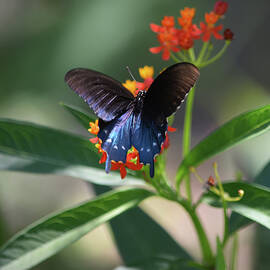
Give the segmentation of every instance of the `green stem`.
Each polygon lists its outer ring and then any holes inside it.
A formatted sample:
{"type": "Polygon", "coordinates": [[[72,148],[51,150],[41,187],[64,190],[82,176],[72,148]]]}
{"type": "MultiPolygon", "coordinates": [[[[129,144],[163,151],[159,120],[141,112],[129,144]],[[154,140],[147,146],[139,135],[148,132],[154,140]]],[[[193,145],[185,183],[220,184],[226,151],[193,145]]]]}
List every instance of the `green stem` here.
{"type": "Polygon", "coordinates": [[[186,53],[180,51],[176,53],[178,54],[178,56],[184,61],[188,61],[188,59],[185,54],[186,53]]]}
{"type": "Polygon", "coordinates": [[[192,63],[194,63],[196,59],[194,48],[190,48],[188,51],[189,56],[192,63]]]}
{"type": "Polygon", "coordinates": [[[238,245],[238,236],[236,232],[233,238],[233,242],[232,253],[231,259],[230,270],[236,270],[237,268],[237,261],[238,245]]]}
{"type": "Polygon", "coordinates": [[[199,66],[203,59],[208,47],[209,43],[210,42],[205,42],[204,41],[203,46],[201,50],[197,59],[196,64],[199,66]]]}
{"type": "Polygon", "coordinates": [[[171,52],[170,53],[171,58],[177,63],[182,61],[180,60],[182,59],[180,59],[171,52]]]}
{"type": "Polygon", "coordinates": [[[210,244],[208,240],[207,236],[203,227],[198,216],[194,207],[190,205],[190,203],[188,201],[184,200],[179,200],[178,203],[180,203],[185,209],[188,213],[193,223],[198,236],[198,238],[200,245],[201,250],[203,259],[203,263],[210,266],[213,262],[213,255],[210,244]]]}
{"type": "Polygon", "coordinates": [[[220,193],[220,196],[222,200],[223,211],[224,215],[224,231],[223,242],[223,246],[225,246],[227,239],[228,241],[229,235],[229,219],[227,213],[227,203],[225,199],[225,194],[221,180],[221,179],[218,173],[217,167],[217,163],[214,163],[214,169],[216,177],[217,180],[220,193]]]}
{"type": "MultiPolygon", "coordinates": [[[[189,153],[190,147],[191,130],[192,118],[192,110],[195,92],[195,87],[192,87],[194,88],[190,90],[187,100],[185,115],[183,133],[183,139],[182,143],[183,147],[183,158],[189,153]]],[[[192,198],[191,188],[190,183],[190,178],[189,173],[188,173],[185,178],[185,184],[188,201],[191,202],[192,198]]]]}
{"type": "Polygon", "coordinates": [[[205,61],[208,60],[211,55],[213,49],[213,45],[214,44],[210,43],[209,44],[207,51],[203,60],[201,61],[205,61]]]}
{"type": "Polygon", "coordinates": [[[207,61],[202,63],[198,62],[197,62],[199,67],[201,68],[207,66],[212,63],[219,59],[225,52],[229,45],[230,45],[231,41],[226,41],[222,49],[213,57],[207,61]]]}
{"type": "Polygon", "coordinates": [[[227,213],[227,203],[223,197],[222,202],[223,206],[224,220],[224,232],[223,241],[223,245],[224,247],[229,237],[229,219],[227,213]]]}

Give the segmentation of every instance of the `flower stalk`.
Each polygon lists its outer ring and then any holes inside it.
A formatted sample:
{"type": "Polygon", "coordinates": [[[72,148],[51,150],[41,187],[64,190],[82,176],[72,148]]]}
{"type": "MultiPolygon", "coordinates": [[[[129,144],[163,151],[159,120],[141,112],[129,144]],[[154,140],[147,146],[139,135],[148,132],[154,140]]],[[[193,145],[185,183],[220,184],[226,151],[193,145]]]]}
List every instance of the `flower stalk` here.
{"type": "Polygon", "coordinates": [[[227,40],[224,45],[223,47],[215,56],[208,60],[202,63],[198,63],[198,65],[200,68],[205,67],[213,63],[223,56],[223,55],[227,49],[231,42],[230,40],[227,40]]]}

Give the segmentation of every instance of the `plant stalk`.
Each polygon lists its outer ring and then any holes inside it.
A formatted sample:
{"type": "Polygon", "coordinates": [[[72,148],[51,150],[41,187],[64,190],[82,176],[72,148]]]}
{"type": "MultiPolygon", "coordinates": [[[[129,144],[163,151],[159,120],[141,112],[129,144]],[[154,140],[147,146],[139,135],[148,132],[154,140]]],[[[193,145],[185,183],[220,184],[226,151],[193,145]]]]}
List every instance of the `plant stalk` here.
{"type": "Polygon", "coordinates": [[[231,41],[226,41],[222,49],[213,57],[207,61],[202,63],[201,64],[198,60],[198,63],[197,63],[200,68],[207,66],[212,63],[216,61],[217,60],[222,57],[222,56],[225,52],[229,45],[230,45],[231,41]]]}
{"type": "Polygon", "coordinates": [[[238,235],[236,232],[233,238],[232,256],[231,257],[230,270],[236,270],[237,268],[237,261],[238,245],[238,235]]]}
{"type": "Polygon", "coordinates": [[[189,56],[192,63],[194,63],[196,58],[194,50],[194,48],[190,48],[188,51],[189,56]]]}
{"type": "Polygon", "coordinates": [[[181,59],[180,59],[175,55],[171,52],[170,51],[170,55],[173,60],[177,63],[181,62],[181,59]]]}
{"type": "Polygon", "coordinates": [[[190,203],[186,200],[178,200],[178,203],[182,205],[188,213],[193,223],[198,236],[198,238],[200,245],[201,250],[203,259],[203,263],[208,266],[212,265],[214,259],[210,244],[208,240],[207,236],[198,216],[194,207],[190,205],[190,203]]]}
{"type": "Polygon", "coordinates": [[[196,62],[197,65],[201,65],[200,64],[204,58],[204,56],[207,50],[209,43],[210,42],[205,42],[204,41],[203,46],[200,52],[196,62]]]}
{"type": "MultiPolygon", "coordinates": [[[[193,104],[195,93],[195,87],[193,87],[190,91],[187,99],[185,115],[184,123],[183,136],[182,144],[183,146],[183,159],[189,153],[190,147],[191,130],[192,120],[192,112],[193,104]]],[[[185,186],[188,200],[189,200],[190,203],[192,199],[192,195],[190,181],[190,174],[188,173],[185,177],[185,186]]]]}
{"type": "Polygon", "coordinates": [[[217,180],[220,193],[220,195],[222,202],[224,217],[224,232],[223,241],[222,243],[223,247],[224,247],[229,237],[229,219],[227,213],[227,203],[225,199],[225,194],[221,180],[220,176],[219,175],[217,167],[217,163],[214,163],[214,167],[215,175],[217,180]]]}

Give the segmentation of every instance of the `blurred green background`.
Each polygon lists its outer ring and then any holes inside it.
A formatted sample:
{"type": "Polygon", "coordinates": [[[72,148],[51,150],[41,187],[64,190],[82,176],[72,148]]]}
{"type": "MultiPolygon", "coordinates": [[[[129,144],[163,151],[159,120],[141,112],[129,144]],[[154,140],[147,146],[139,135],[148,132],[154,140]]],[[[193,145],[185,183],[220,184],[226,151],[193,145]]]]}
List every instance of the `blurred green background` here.
{"type": "MultiPolygon", "coordinates": [[[[63,79],[66,72],[73,67],[87,67],[98,70],[123,82],[130,77],[125,68],[127,64],[138,79],[137,68],[146,65],[154,65],[156,73],[173,62],[163,62],[160,55],[151,55],[147,49],[158,44],[155,35],[149,30],[149,23],[153,22],[159,24],[164,15],[179,16],[179,10],[187,6],[196,7],[197,11],[195,22],[201,21],[205,13],[212,9],[215,1],[211,0],[198,1],[192,0],[158,0],[138,1],[116,0],[112,1],[70,0],[1,0],[0,5],[0,117],[20,119],[70,131],[74,133],[88,135],[77,122],[58,105],[60,101],[87,109],[86,105],[66,86],[63,79]]],[[[201,71],[195,101],[192,144],[195,144],[221,123],[242,112],[270,103],[270,53],[269,21],[270,5],[269,0],[248,1],[228,1],[229,9],[223,24],[235,33],[235,39],[222,59],[201,71]]],[[[84,182],[70,177],[43,176],[6,172],[0,172],[0,245],[16,232],[37,219],[53,211],[70,206],[89,198],[94,195],[84,182]]],[[[47,269],[111,269],[122,261],[113,246],[109,231],[103,226],[81,240],[35,268],[40,270],[47,269]]],[[[244,178],[251,181],[269,159],[270,133],[237,146],[200,167],[200,174],[207,178],[211,173],[211,161],[218,161],[223,180],[232,179],[237,171],[243,172],[244,178]]],[[[191,252],[198,257],[198,248],[194,232],[187,229],[179,230],[179,225],[188,227],[185,215],[176,208],[171,209],[170,203],[149,200],[145,207],[158,220],[191,252]],[[188,232],[192,237],[185,237],[188,232]]],[[[255,243],[256,233],[254,226],[243,232],[239,269],[266,269],[270,260],[259,260],[257,255],[251,256],[255,249],[261,252],[269,252],[269,245],[265,251],[265,242],[270,243],[270,232],[264,233],[264,249],[260,251],[260,240],[255,243]]],[[[173,147],[169,150],[169,174],[173,176],[181,158],[181,133],[184,107],[177,114],[174,126],[181,132],[171,135],[173,147]]],[[[217,222],[220,212],[204,206],[201,210],[201,215],[215,243],[214,233],[221,231],[221,220],[217,222]]],[[[198,194],[202,188],[193,183],[198,194]]],[[[214,43],[216,47],[222,46],[223,41],[214,43]]]]}

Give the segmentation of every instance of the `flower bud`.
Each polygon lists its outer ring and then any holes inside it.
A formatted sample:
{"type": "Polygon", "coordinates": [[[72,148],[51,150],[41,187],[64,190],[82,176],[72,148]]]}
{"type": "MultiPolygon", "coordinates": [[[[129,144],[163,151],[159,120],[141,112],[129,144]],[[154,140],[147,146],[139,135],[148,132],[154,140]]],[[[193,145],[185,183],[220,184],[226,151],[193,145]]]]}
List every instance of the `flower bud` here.
{"type": "Polygon", "coordinates": [[[221,16],[225,14],[228,8],[228,3],[224,1],[217,1],[215,4],[214,9],[214,11],[217,15],[221,16]]]}
{"type": "Polygon", "coordinates": [[[224,40],[233,40],[234,33],[228,28],[226,30],[225,28],[224,35],[224,40]]]}

